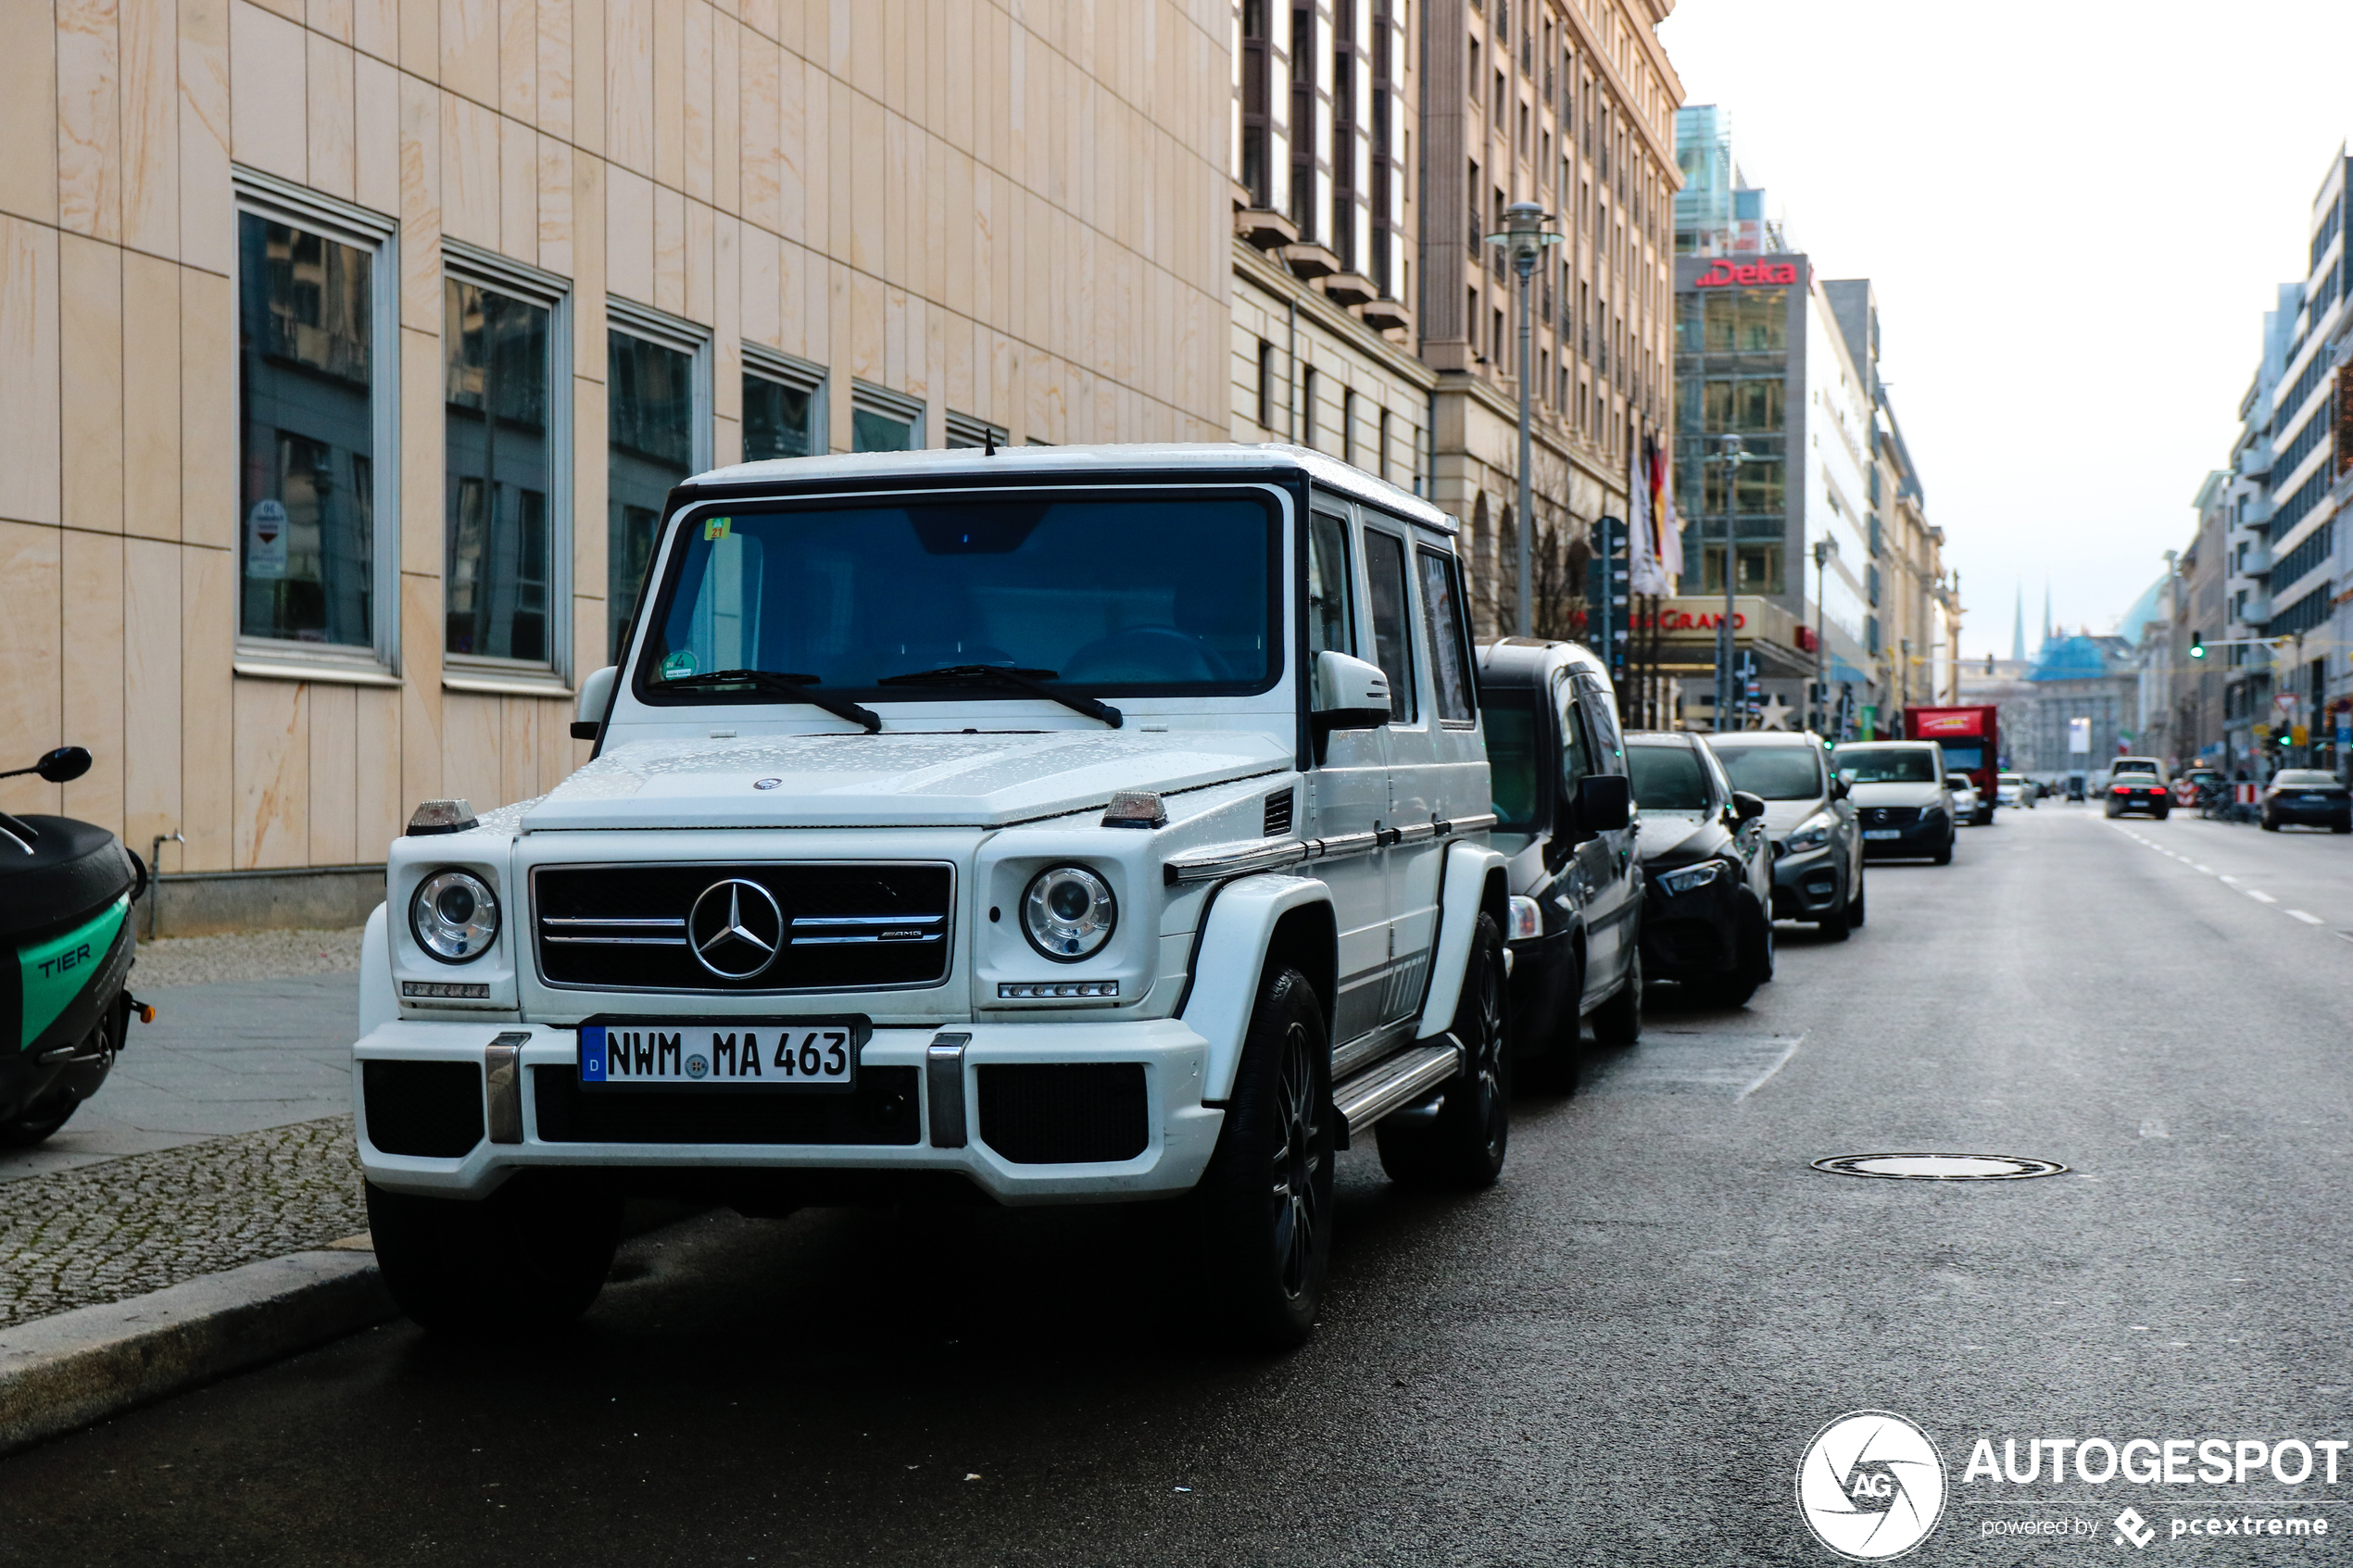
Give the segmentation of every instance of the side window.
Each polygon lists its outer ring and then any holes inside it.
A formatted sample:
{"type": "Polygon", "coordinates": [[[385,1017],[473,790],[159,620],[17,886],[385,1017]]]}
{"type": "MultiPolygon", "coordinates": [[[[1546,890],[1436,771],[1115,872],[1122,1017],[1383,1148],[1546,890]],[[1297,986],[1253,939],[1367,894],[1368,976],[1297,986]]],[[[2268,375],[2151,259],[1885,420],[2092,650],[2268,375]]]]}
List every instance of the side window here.
{"type": "Polygon", "coordinates": [[[1579,705],[1592,721],[1596,749],[1594,763],[1597,771],[1622,772],[1627,771],[1623,757],[1623,746],[1614,702],[1606,693],[1597,686],[1582,688],[1582,699],[1579,705]]]}
{"type": "Polygon", "coordinates": [[[1327,650],[1353,654],[1353,615],[1346,526],[1341,519],[1319,512],[1311,515],[1308,576],[1308,641],[1310,656],[1327,650]]]}
{"type": "Polygon", "coordinates": [[[1714,805],[1719,808],[1729,805],[1733,788],[1717,756],[1702,742],[1695,746],[1709,778],[1714,805]]]}
{"type": "Polygon", "coordinates": [[[1559,687],[1557,707],[1562,742],[1561,776],[1566,791],[1573,796],[1581,781],[1594,771],[1592,745],[1581,710],[1583,705],[1575,700],[1575,688],[1572,683],[1564,682],[1559,687]]]}
{"type": "Polygon", "coordinates": [[[1431,651],[1434,680],[1434,698],[1441,722],[1467,724],[1475,721],[1472,689],[1457,581],[1453,561],[1439,552],[1420,548],[1416,553],[1420,571],[1425,633],[1431,651]]]}
{"type": "Polygon", "coordinates": [[[1410,642],[1408,592],[1403,542],[1393,535],[1367,528],[1364,534],[1369,583],[1376,662],[1388,676],[1391,694],[1391,723],[1411,723],[1417,718],[1417,704],[1410,642]]]}

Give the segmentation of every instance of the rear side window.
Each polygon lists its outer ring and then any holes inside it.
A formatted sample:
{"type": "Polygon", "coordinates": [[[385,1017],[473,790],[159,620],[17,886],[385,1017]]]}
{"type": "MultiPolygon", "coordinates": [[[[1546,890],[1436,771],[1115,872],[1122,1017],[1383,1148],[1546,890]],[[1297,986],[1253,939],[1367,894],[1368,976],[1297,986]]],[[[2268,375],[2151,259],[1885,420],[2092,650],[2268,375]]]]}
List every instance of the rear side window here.
{"type": "Polygon", "coordinates": [[[1621,761],[1622,745],[1614,700],[1608,692],[1595,683],[1579,685],[1579,709],[1590,719],[1595,751],[1593,761],[1595,771],[1620,772],[1626,771],[1621,761]]]}
{"type": "Polygon", "coordinates": [[[1466,723],[1474,721],[1474,706],[1462,609],[1453,562],[1441,553],[1422,548],[1416,552],[1420,571],[1425,633],[1431,651],[1434,680],[1434,698],[1441,723],[1466,723]]]}
{"type": "Polygon", "coordinates": [[[1403,542],[1394,536],[1369,528],[1364,533],[1369,583],[1376,661],[1388,677],[1391,695],[1391,723],[1411,723],[1418,715],[1410,645],[1409,605],[1403,542]]]}

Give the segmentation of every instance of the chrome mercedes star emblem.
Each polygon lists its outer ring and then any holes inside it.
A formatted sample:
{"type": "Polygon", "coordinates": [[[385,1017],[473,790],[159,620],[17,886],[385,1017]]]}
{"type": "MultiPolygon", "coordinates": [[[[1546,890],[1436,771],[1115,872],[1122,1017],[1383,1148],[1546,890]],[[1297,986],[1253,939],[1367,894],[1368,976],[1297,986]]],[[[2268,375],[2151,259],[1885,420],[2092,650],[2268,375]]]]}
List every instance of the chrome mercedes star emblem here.
{"type": "Polygon", "coordinates": [[[784,944],[785,923],[780,906],[768,889],[754,881],[729,878],[710,885],[698,897],[690,911],[687,923],[691,949],[698,962],[713,974],[730,981],[749,980],[773,964],[784,944]]]}

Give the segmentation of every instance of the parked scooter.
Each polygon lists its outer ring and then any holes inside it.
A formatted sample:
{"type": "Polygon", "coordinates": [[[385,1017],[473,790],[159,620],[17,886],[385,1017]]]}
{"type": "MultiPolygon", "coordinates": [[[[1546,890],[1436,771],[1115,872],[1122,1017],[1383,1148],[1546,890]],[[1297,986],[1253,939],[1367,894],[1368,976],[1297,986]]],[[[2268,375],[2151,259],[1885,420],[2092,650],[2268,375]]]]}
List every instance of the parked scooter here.
{"type": "MultiPolygon", "coordinates": [[[[0,951],[14,958],[0,958],[0,1149],[35,1145],[57,1131],[103,1084],[123,1045],[132,1015],[151,1022],[155,1012],[131,997],[125,986],[136,955],[132,909],[147,885],[147,868],[113,834],[91,823],[48,815],[12,816],[0,811],[0,951]]],[[[1,778],[33,773],[55,784],[79,778],[92,766],[88,750],[66,746],[1,778]]]]}

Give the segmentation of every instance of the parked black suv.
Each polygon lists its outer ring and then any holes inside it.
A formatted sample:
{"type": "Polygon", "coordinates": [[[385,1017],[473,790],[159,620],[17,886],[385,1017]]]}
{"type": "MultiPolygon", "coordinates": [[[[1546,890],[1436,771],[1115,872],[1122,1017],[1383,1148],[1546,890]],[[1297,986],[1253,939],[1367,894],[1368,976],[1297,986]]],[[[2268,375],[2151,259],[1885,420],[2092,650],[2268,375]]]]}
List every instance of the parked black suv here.
{"type": "Polygon", "coordinates": [[[1773,973],[1772,882],[1763,799],[1735,788],[1704,738],[1684,732],[1639,732],[1627,736],[1629,771],[1642,825],[1640,856],[1645,875],[1643,945],[1648,977],[1680,982],[1712,1006],[1741,1007],[1773,973]]]}
{"type": "Polygon", "coordinates": [[[1598,1041],[1631,1045],[1640,1035],[1643,977],[1641,955],[1642,892],[1626,761],[1606,667],[1588,649],[1573,644],[1509,637],[1481,649],[1479,687],[1497,822],[1490,842],[1509,859],[1512,1038],[1535,1073],[1563,1087],[1574,1081],[1583,1019],[1591,1016],[1598,1041]]]}

